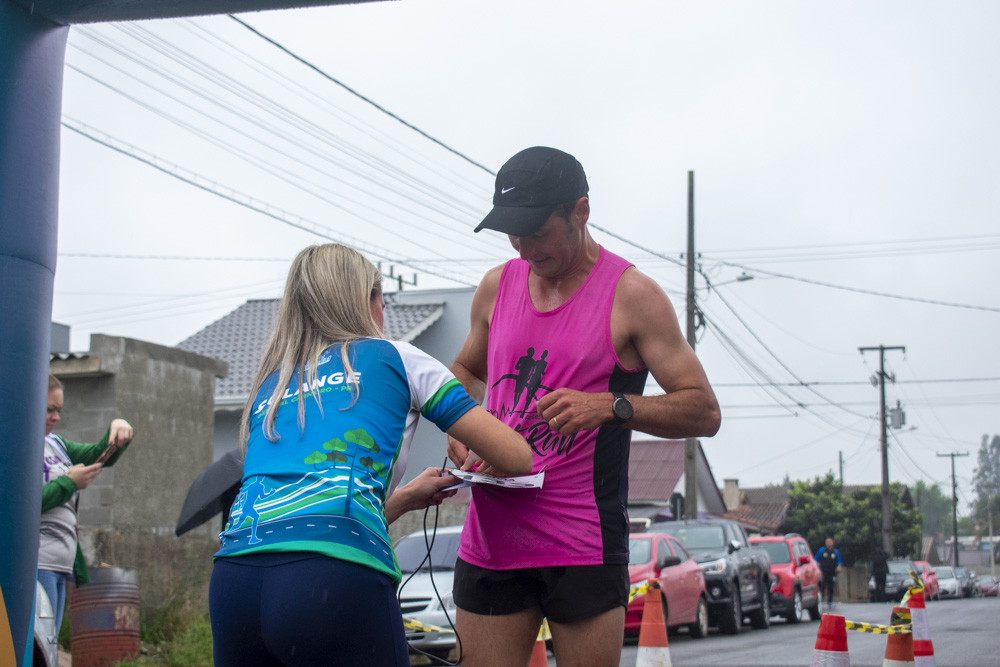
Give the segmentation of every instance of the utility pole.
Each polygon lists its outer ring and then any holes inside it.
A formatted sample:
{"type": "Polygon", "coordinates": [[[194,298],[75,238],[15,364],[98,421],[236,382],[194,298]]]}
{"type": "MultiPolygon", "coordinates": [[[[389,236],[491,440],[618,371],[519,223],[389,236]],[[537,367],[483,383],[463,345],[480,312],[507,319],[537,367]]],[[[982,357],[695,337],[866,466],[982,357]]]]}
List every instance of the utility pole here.
{"type": "Polygon", "coordinates": [[[990,575],[995,577],[995,566],[994,541],[992,511],[992,503],[993,497],[988,495],[988,513],[989,531],[990,547],[989,551],[990,565],[990,575]]]}
{"type": "Polygon", "coordinates": [[[881,346],[875,347],[860,347],[859,350],[862,354],[867,351],[879,350],[879,369],[877,379],[880,390],[880,420],[881,474],[882,534],[883,548],[890,557],[894,554],[891,524],[891,507],[888,469],[886,400],[885,395],[885,380],[889,379],[894,382],[894,376],[890,376],[885,373],[884,366],[885,351],[890,350],[902,350],[905,354],[905,346],[881,346]]]}
{"type": "Polygon", "coordinates": [[[957,486],[955,474],[955,456],[969,456],[969,452],[963,453],[954,453],[943,454],[937,453],[937,457],[951,457],[952,478],[953,502],[953,563],[955,567],[959,566],[957,516],[957,486]]]}
{"type": "MultiPolygon", "coordinates": [[[[696,263],[694,233],[694,171],[688,171],[687,267],[686,330],[687,341],[693,350],[696,343],[696,320],[695,281],[696,263]]],[[[685,442],[685,519],[698,519],[697,478],[697,466],[698,440],[694,438],[687,438],[685,442]]]]}
{"type": "Polygon", "coordinates": [[[842,486],[843,483],[843,461],[842,450],[838,451],[839,475],[839,479],[842,486]]]}

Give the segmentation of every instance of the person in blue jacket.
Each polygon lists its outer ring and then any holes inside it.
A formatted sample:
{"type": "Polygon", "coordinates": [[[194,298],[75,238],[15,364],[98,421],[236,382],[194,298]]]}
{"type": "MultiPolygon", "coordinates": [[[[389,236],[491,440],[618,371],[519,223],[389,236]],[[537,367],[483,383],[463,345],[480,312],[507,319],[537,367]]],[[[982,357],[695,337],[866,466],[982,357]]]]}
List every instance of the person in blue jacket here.
{"type": "Polygon", "coordinates": [[[822,575],[822,591],[825,592],[826,600],[827,605],[832,605],[836,576],[840,571],[842,566],[842,562],[840,554],[838,550],[834,548],[834,542],[833,538],[829,537],[825,541],[825,545],[818,550],[816,554],[816,559],[820,567],[822,575]]]}
{"type": "Polygon", "coordinates": [[[293,261],[272,335],[266,346],[242,418],[240,440],[245,452],[243,481],[221,536],[208,592],[216,667],[265,665],[406,666],[410,663],[396,587],[402,577],[388,536],[388,524],[407,511],[439,503],[459,480],[432,467],[400,487],[419,416],[473,447],[482,458],[506,475],[523,475],[531,471],[532,454],[525,440],[474,402],[444,365],[410,344],[384,339],[381,272],[356,250],[335,243],[305,248],[293,261]]]}

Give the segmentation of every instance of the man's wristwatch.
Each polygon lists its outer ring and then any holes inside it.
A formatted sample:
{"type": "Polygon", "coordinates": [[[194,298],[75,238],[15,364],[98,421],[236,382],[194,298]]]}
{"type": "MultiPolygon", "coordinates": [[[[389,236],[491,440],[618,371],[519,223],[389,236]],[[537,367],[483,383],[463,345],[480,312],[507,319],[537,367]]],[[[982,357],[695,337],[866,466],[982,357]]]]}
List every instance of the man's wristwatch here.
{"type": "Polygon", "coordinates": [[[614,398],[612,406],[615,422],[618,424],[624,424],[633,416],[634,410],[632,403],[620,392],[611,392],[614,398]]]}

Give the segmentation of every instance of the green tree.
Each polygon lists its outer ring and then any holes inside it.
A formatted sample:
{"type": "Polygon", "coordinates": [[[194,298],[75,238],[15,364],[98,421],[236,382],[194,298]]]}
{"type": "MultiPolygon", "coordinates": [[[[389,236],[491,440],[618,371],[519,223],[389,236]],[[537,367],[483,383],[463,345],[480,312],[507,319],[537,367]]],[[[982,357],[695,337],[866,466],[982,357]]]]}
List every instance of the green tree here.
{"type": "MultiPolygon", "coordinates": [[[[789,532],[797,532],[805,537],[814,551],[824,544],[826,537],[833,537],[845,565],[866,563],[877,548],[881,546],[881,489],[875,486],[858,490],[848,495],[844,493],[842,484],[831,472],[810,481],[796,481],[791,483],[789,490],[789,508],[782,530],[789,532]]],[[[895,556],[910,556],[919,553],[922,518],[918,509],[907,510],[900,499],[902,488],[898,482],[891,485],[891,521],[895,556]]]]}
{"type": "Polygon", "coordinates": [[[942,533],[949,536],[952,531],[952,501],[950,497],[945,495],[938,484],[929,485],[922,480],[918,480],[914,486],[912,495],[923,517],[923,533],[929,535],[936,535],[942,533]]]}
{"type": "MultiPolygon", "coordinates": [[[[989,513],[987,504],[991,502],[994,521],[996,523],[1000,509],[1000,436],[994,435],[991,440],[988,435],[983,435],[981,446],[977,455],[977,465],[972,476],[972,486],[976,496],[975,500],[970,504],[973,511],[973,517],[985,526],[989,513]]],[[[983,531],[988,534],[988,528],[983,531]]]]}

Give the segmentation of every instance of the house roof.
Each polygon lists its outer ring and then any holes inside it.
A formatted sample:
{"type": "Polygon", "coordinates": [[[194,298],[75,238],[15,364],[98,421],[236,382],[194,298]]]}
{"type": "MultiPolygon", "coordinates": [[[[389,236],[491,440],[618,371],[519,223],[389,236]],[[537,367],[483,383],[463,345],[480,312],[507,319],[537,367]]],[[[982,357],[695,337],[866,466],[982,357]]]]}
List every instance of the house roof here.
{"type": "Polygon", "coordinates": [[[785,519],[788,507],[787,501],[778,503],[744,504],[726,512],[722,516],[756,528],[764,532],[776,533],[785,519]]]}
{"type": "MultiPolygon", "coordinates": [[[[223,360],[229,364],[229,375],[216,382],[215,400],[217,407],[238,407],[244,403],[252,385],[262,351],[271,333],[281,299],[250,300],[177,345],[180,349],[223,360]]],[[[384,326],[385,336],[391,340],[411,342],[442,316],[444,303],[406,304],[393,303],[387,296],[384,326]]]]}
{"type": "Polygon", "coordinates": [[[669,500],[685,470],[685,457],[684,441],[632,441],[629,456],[629,502],[654,501],[664,502],[669,500]]]}
{"type": "MultiPolygon", "coordinates": [[[[678,488],[678,484],[684,473],[685,440],[635,440],[631,442],[629,461],[629,492],[628,501],[630,505],[651,503],[665,505],[675,491],[684,493],[684,488],[678,488]]],[[[725,505],[717,486],[703,449],[699,441],[697,466],[699,495],[705,503],[704,507],[699,506],[700,513],[717,514],[725,511],[725,505]]]]}

